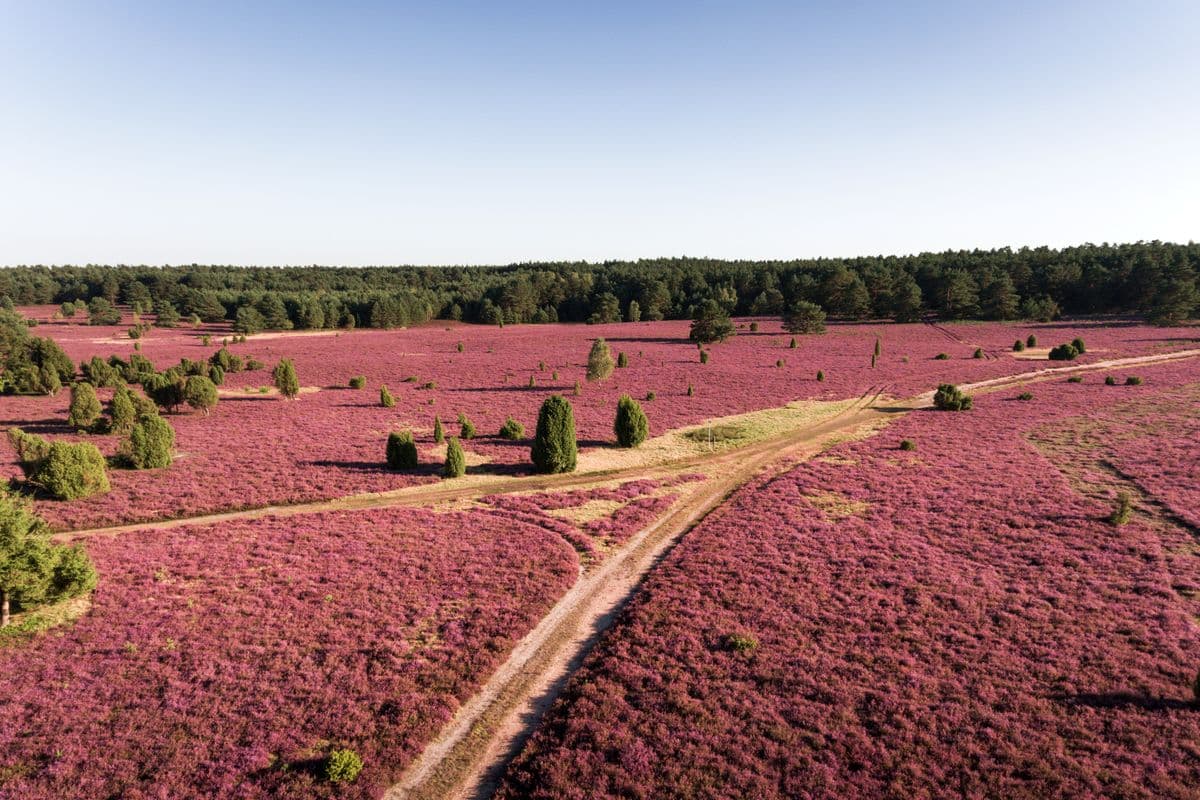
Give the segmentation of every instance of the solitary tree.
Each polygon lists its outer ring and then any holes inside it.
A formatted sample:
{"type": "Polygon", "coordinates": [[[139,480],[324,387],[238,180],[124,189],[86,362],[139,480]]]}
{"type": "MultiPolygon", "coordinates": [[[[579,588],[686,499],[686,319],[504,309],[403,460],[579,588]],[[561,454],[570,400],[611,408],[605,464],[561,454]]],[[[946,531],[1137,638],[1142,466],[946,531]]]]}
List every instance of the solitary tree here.
{"type": "Polygon", "coordinates": [[[544,473],[559,473],[575,471],[577,459],[577,444],[573,411],[569,402],[561,395],[553,395],[545,400],[540,409],[535,437],[531,450],[531,459],[537,470],[544,473]]]}
{"type": "Polygon", "coordinates": [[[435,420],[433,430],[433,438],[435,443],[441,443],[445,440],[443,426],[439,416],[435,415],[435,420]]]}
{"type": "Polygon", "coordinates": [[[215,383],[208,377],[197,375],[187,377],[183,393],[185,402],[191,407],[201,411],[206,417],[218,402],[218,393],[215,383]]]}
{"type": "Polygon", "coordinates": [[[90,383],[84,382],[72,384],[68,418],[68,424],[77,429],[82,430],[91,429],[99,419],[102,409],[94,388],[90,383]]]}
{"type": "Polygon", "coordinates": [[[466,468],[465,459],[465,454],[458,439],[454,438],[450,438],[447,444],[447,451],[443,471],[443,476],[447,478],[455,478],[463,476],[466,468]]]}
{"type": "Polygon", "coordinates": [[[407,431],[393,431],[389,433],[386,449],[386,460],[389,467],[394,470],[411,469],[418,465],[418,453],[412,433],[407,431]]]}
{"type": "Polygon", "coordinates": [[[282,358],[273,371],[274,384],[284,398],[293,399],[298,396],[300,387],[292,360],[288,358],[282,358]]]}
{"type": "Polygon", "coordinates": [[[790,333],[797,334],[819,334],[825,332],[826,315],[823,309],[817,304],[804,300],[797,300],[788,307],[782,318],[783,327],[790,333]]]}
{"type": "Polygon", "coordinates": [[[727,312],[714,300],[706,300],[695,311],[689,334],[691,340],[700,344],[706,344],[724,341],[734,335],[735,331],[727,312]]]}
{"type": "Polygon", "coordinates": [[[635,447],[641,444],[646,438],[648,434],[648,421],[640,405],[628,395],[623,395],[618,402],[616,416],[614,422],[614,431],[618,445],[625,448],[635,447]]]}
{"type": "Polygon", "coordinates": [[[598,338],[594,342],[589,353],[586,378],[590,381],[602,381],[606,379],[612,374],[614,367],[614,362],[608,346],[603,338],[598,338]]]}

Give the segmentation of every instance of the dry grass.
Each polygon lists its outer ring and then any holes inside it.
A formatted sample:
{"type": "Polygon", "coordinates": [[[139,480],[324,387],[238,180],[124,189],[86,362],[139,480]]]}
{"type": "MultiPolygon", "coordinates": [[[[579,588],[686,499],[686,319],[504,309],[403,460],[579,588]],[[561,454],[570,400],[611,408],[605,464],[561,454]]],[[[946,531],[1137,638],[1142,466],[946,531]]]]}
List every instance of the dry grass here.
{"type": "Polygon", "coordinates": [[[818,492],[813,494],[805,495],[805,499],[830,519],[838,520],[861,515],[869,509],[869,503],[862,501],[856,501],[836,492],[818,492]]]}
{"type": "Polygon", "coordinates": [[[84,615],[91,607],[91,594],[69,599],[33,610],[12,615],[10,626],[0,630],[0,646],[29,638],[43,631],[70,623],[84,615]]]}

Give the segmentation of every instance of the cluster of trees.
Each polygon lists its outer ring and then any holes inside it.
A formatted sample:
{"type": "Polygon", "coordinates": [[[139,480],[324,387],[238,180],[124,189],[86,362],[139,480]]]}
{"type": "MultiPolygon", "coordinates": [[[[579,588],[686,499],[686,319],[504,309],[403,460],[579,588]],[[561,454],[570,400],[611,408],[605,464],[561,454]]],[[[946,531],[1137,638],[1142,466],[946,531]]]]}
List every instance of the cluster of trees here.
{"type": "Polygon", "coordinates": [[[0,272],[0,297],[18,304],[69,303],[72,315],[83,302],[93,319],[111,318],[110,306],[120,303],[176,321],[183,315],[205,321],[229,320],[247,333],[269,328],[397,327],[439,318],[487,323],[606,322],[693,318],[707,302],[735,315],[785,315],[800,301],[815,304],[832,317],[844,319],[885,318],[911,322],[928,313],[949,319],[1049,319],[1061,313],[1142,313],[1161,323],[1190,318],[1200,307],[1200,245],[1152,242],[1116,245],[955,251],[914,255],[780,261],[731,261],[685,258],[596,263],[534,263],[492,267],[262,268],[193,265],[177,267],[21,267],[0,272]]]}
{"type": "MultiPolygon", "coordinates": [[[[561,395],[553,395],[544,401],[539,411],[537,426],[531,449],[531,460],[536,470],[542,473],[559,473],[575,471],[577,463],[578,446],[573,410],[569,401],[561,395]]],[[[618,402],[613,429],[618,447],[630,448],[639,446],[649,435],[649,423],[640,405],[628,395],[623,395],[618,402]]],[[[446,439],[440,417],[435,416],[433,438],[436,443],[447,442],[447,450],[442,473],[447,478],[461,477],[466,471],[465,454],[459,439],[472,439],[476,434],[475,427],[465,415],[459,414],[460,437],[446,439]]],[[[389,432],[385,452],[386,462],[391,469],[404,470],[416,468],[420,462],[416,442],[410,430],[389,432]]],[[[524,427],[510,416],[500,428],[498,435],[502,439],[517,440],[524,436],[524,427]]]]}

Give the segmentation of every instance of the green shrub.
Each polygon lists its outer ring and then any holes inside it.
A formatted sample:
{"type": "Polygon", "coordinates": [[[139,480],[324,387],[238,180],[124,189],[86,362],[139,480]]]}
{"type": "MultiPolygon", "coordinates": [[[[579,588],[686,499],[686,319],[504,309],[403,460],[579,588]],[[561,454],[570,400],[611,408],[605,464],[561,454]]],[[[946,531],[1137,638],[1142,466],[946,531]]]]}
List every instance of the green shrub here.
{"type": "Polygon", "coordinates": [[[1012,350],[1015,352],[1023,352],[1025,349],[1025,345],[1023,341],[1018,339],[1014,343],[1012,350]]]}
{"type": "Polygon", "coordinates": [[[500,429],[498,435],[502,438],[509,440],[518,440],[524,437],[524,430],[523,425],[509,416],[500,429]]]}
{"type": "Polygon", "coordinates": [[[265,368],[265,364],[258,360],[252,358],[245,361],[245,371],[257,371],[265,368]]]}
{"type": "Polygon", "coordinates": [[[714,300],[709,299],[702,302],[695,310],[689,334],[691,340],[701,344],[706,344],[724,341],[735,334],[734,327],[726,311],[714,300]]]}
{"type": "Polygon", "coordinates": [[[972,398],[964,394],[954,384],[940,384],[934,396],[934,407],[939,410],[946,411],[963,411],[972,409],[972,398]]]}
{"type": "Polygon", "coordinates": [[[445,439],[443,426],[439,416],[435,414],[435,419],[433,429],[433,438],[434,442],[439,444],[445,441],[445,439]]]}
{"type": "Polygon", "coordinates": [[[531,459],[538,472],[545,473],[562,473],[574,471],[577,460],[577,444],[573,411],[569,402],[561,395],[552,395],[543,402],[539,414],[535,437],[531,450],[531,459]]]}
{"type": "Polygon", "coordinates": [[[603,338],[598,338],[593,343],[588,357],[586,377],[590,381],[603,381],[610,376],[614,368],[614,363],[608,346],[603,338]]]}
{"type": "Polygon", "coordinates": [[[1083,354],[1087,352],[1085,344],[1082,338],[1078,337],[1072,340],[1071,345],[1074,347],[1078,354],[1083,354]]]}
{"type": "Polygon", "coordinates": [[[656,391],[648,391],[646,395],[645,400],[649,402],[656,399],[656,391]]]}
{"type": "Polygon", "coordinates": [[[473,439],[477,435],[477,430],[473,423],[465,414],[460,412],[458,416],[458,421],[460,425],[460,438],[467,440],[473,439]]]}
{"type": "Polygon", "coordinates": [[[1078,384],[1083,382],[1083,376],[1079,375],[1073,375],[1066,380],[1070,383],[1074,383],[1078,384]]]}
{"type": "MultiPolygon", "coordinates": [[[[778,359],[775,364],[776,368],[781,368],[785,365],[782,359],[778,359]]],[[[874,357],[872,357],[872,366],[874,366],[874,357]]]]}
{"type": "Polygon", "coordinates": [[[1033,398],[1033,394],[1030,392],[1023,392],[1017,396],[1017,399],[1021,401],[1031,401],[1033,398]]]}
{"type": "Polygon", "coordinates": [[[1142,385],[1142,379],[1137,376],[1128,376],[1125,381],[1125,385],[1130,386],[1142,385]]]}
{"type": "Polygon", "coordinates": [[[536,388],[536,380],[534,375],[530,375],[528,383],[528,388],[536,388]]]}
{"type": "Polygon", "coordinates": [[[25,432],[19,428],[10,428],[8,433],[9,440],[17,454],[20,465],[26,477],[30,479],[49,455],[51,443],[43,437],[25,432]]]}
{"type": "Polygon", "coordinates": [[[115,391],[109,407],[110,420],[109,429],[113,433],[126,434],[136,422],[137,412],[132,391],[124,386],[120,386],[115,391]]]}
{"type": "Polygon", "coordinates": [[[701,350],[699,354],[699,360],[701,364],[706,364],[710,361],[710,356],[709,351],[701,350]]]}
{"type": "Polygon", "coordinates": [[[743,654],[749,654],[754,652],[759,646],[758,640],[753,635],[742,633],[734,633],[725,637],[725,646],[730,650],[736,653],[743,654]]]}
{"type": "Polygon", "coordinates": [[[624,368],[628,367],[628,359],[625,353],[623,351],[618,354],[617,362],[616,366],[619,368],[624,368]]]}
{"type": "Polygon", "coordinates": [[[805,300],[796,300],[786,310],[782,317],[783,326],[786,331],[793,334],[819,334],[825,332],[826,313],[819,305],[805,300]]]}
{"type": "Polygon", "coordinates": [[[298,396],[300,387],[292,360],[288,358],[282,358],[272,372],[274,385],[285,399],[293,399],[298,396]]]}
{"type": "Polygon", "coordinates": [[[573,396],[581,396],[582,392],[582,385],[580,381],[576,380],[574,384],[573,391],[573,396]]]}
{"type": "Polygon", "coordinates": [[[1132,496],[1127,492],[1120,492],[1118,495],[1116,505],[1108,521],[1115,526],[1120,526],[1126,524],[1131,518],[1133,507],[1132,496]]]}
{"type": "Polygon", "coordinates": [[[242,371],[244,367],[242,358],[230,352],[226,347],[222,346],[219,350],[209,357],[209,365],[219,367],[227,373],[236,373],[242,371]]]}
{"type": "Polygon", "coordinates": [[[192,408],[201,411],[206,417],[218,403],[218,392],[215,383],[206,376],[193,375],[187,378],[183,391],[184,401],[192,408]]]}
{"type": "Polygon", "coordinates": [[[1079,351],[1070,343],[1054,347],[1049,352],[1048,358],[1053,361],[1068,361],[1073,360],[1079,355],[1079,351]]]}
{"type": "Polygon", "coordinates": [[[462,353],[465,349],[464,344],[462,341],[458,341],[456,347],[457,352],[462,353]]]}
{"type": "Polygon", "coordinates": [[[909,439],[903,439],[899,445],[899,449],[903,451],[915,451],[916,447],[915,442],[909,439]]]}
{"type": "Polygon", "coordinates": [[[72,384],[68,416],[68,424],[79,430],[91,430],[100,417],[102,408],[93,386],[86,382],[72,384]]]}
{"type": "Polygon", "coordinates": [[[225,376],[224,370],[217,366],[213,366],[209,368],[208,377],[215,386],[219,387],[223,385],[225,376]]]}
{"type": "Polygon", "coordinates": [[[164,468],[170,465],[175,438],[174,430],[166,420],[157,416],[143,416],[131,429],[126,448],[126,455],[129,463],[136,469],[153,469],[164,468]]]}
{"type": "Polygon", "coordinates": [[[465,454],[458,439],[454,438],[450,438],[447,444],[447,451],[442,475],[447,478],[456,478],[464,475],[466,469],[465,458],[465,454]]]}
{"type": "Polygon", "coordinates": [[[935,360],[949,360],[950,358],[949,354],[943,352],[935,355],[935,360]]]}
{"type": "Polygon", "coordinates": [[[393,431],[389,433],[386,446],[386,461],[389,467],[394,470],[411,469],[418,465],[418,451],[412,433],[407,431],[393,431]]]}
{"type": "Polygon", "coordinates": [[[363,762],[360,756],[352,749],[335,749],[329,754],[325,766],[325,777],[331,783],[349,783],[355,781],[363,767],[363,762]]]}
{"type": "Polygon", "coordinates": [[[51,443],[47,454],[30,477],[31,482],[40,487],[53,497],[62,500],[72,500],[107,492],[110,488],[104,457],[96,447],[89,443],[73,443],[58,441],[51,443]]]}
{"type": "Polygon", "coordinates": [[[380,405],[386,408],[391,408],[395,407],[395,399],[394,397],[386,385],[382,385],[380,389],[380,405]]]}
{"type": "Polygon", "coordinates": [[[639,404],[628,395],[622,395],[618,402],[614,425],[614,433],[619,446],[625,448],[637,447],[647,438],[649,428],[646,416],[639,404]]]}
{"type": "Polygon", "coordinates": [[[984,358],[984,352],[982,348],[976,348],[973,353],[973,358],[978,360],[984,358]]]}
{"type": "Polygon", "coordinates": [[[350,378],[348,386],[352,389],[359,390],[365,388],[366,382],[366,376],[358,375],[350,378]]]}
{"type": "Polygon", "coordinates": [[[1117,379],[1113,376],[1110,375],[1105,377],[1105,386],[1113,386],[1117,385],[1117,379]]]}
{"type": "Polygon", "coordinates": [[[796,337],[792,336],[790,340],[789,345],[789,349],[796,349],[798,345],[796,337]]]}
{"type": "Polygon", "coordinates": [[[817,382],[825,382],[825,374],[822,370],[818,370],[816,377],[817,382]]]}
{"type": "Polygon", "coordinates": [[[690,397],[694,396],[694,387],[690,382],[687,387],[687,396],[690,397]]]}
{"type": "Polygon", "coordinates": [[[1036,335],[1030,334],[1026,340],[1026,347],[1032,348],[1037,346],[1038,341],[1036,335]]]}

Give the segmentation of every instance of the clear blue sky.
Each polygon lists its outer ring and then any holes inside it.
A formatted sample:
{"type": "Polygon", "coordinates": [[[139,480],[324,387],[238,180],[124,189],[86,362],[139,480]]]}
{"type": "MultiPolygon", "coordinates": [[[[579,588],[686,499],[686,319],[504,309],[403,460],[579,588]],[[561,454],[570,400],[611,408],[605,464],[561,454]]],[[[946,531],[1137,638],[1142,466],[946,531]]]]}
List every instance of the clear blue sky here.
{"type": "Polygon", "coordinates": [[[444,264],[679,255],[772,258],[907,252],[1006,245],[1200,238],[1200,2],[1126,2],[639,2],[317,3],[10,1],[0,13],[0,263],[444,264]]]}

